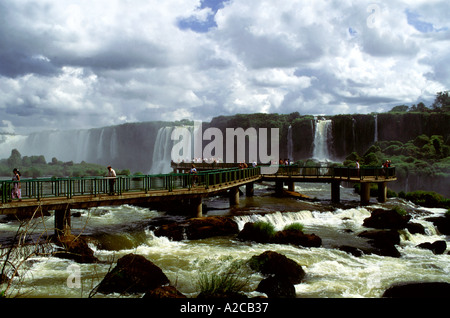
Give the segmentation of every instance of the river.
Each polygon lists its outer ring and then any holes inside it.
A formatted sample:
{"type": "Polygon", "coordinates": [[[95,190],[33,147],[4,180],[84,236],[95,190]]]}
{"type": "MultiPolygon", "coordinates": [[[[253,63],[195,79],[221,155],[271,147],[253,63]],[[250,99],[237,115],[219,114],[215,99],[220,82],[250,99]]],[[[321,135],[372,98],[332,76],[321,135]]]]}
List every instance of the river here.
{"type": "MultiPolygon", "coordinates": [[[[287,224],[298,222],[304,225],[304,233],[314,233],[322,238],[323,246],[318,248],[305,248],[288,245],[251,243],[238,241],[235,236],[219,237],[199,240],[175,242],[163,237],[156,237],[148,225],[157,218],[168,217],[165,212],[131,206],[93,208],[89,210],[72,210],[79,213],[79,217],[72,217],[72,232],[95,237],[101,244],[90,244],[100,262],[96,264],[79,264],[69,260],[45,256],[34,256],[23,262],[19,269],[19,274],[7,295],[28,298],[44,297],[75,298],[86,298],[119,258],[129,253],[143,255],[162,269],[172,283],[181,293],[193,298],[199,293],[197,280],[201,271],[219,273],[236,261],[243,261],[269,250],[279,252],[299,263],[307,273],[304,281],[295,286],[297,298],[379,298],[391,284],[403,282],[450,282],[450,256],[447,251],[441,255],[435,255],[431,251],[416,247],[419,243],[443,240],[450,242],[449,237],[438,234],[433,225],[425,220],[426,217],[445,214],[446,210],[424,208],[399,199],[389,199],[385,204],[378,204],[373,198],[370,206],[360,207],[358,195],[348,188],[341,188],[342,203],[336,207],[330,204],[330,185],[296,183],[296,191],[321,200],[317,202],[304,201],[294,198],[277,198],[271,195],[274,191],[270,184],[255,185],[255,196],[250,198],[241,195],[239,207],[229,208],[227,198],[215,197],[205,200],[207,215],[227,215],[233,217],[241,228],[248,222],[262,219],[273,224],[276,229],[281,229],[287,224]],[[363,246],[368,243],[355,235],[366,229],[361,224],[374,208],[387,208],[399,205],[411,213],[412,221],[423,224],[427,235],[411,234],[406,230],[402,231],[401,242],[397,248],[401,254],[400,258],[387,257],[370,254],[357,257],[335,248],[341,245],[363,246]],[[74,278],[74,273],[78,273],[79,281],[74,278]]],[[[6,243],[14,234],[18,226],[17,221],[8,221],[4,216],[0,216],[0,242],[6,243]]],[[[250,272],[241,279],[248,279],[246,293],[249,297],[261,295],[254,291],[263,277],[258,273],[250,272]]],[[[40,219],[33,227],[33,235],[53,231],[53,216],[40,219]]],[[[108,295],[96,294],[95,297],[115,298],[121,295],[108,295]]]]}

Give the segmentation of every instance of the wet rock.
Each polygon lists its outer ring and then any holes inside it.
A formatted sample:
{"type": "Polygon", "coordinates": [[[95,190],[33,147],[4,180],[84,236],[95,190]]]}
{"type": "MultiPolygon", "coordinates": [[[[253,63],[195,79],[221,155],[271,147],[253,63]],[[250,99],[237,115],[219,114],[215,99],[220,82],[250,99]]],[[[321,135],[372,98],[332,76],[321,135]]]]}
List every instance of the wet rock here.
{"type": "Polygon", "coordinates": [[[440,233],[446,235],[450,235],[450,213],[446,213],[444,216],[440,217],[432,217],[425,219],[428,221],[433,223],[437,228],[440,233]]]}
{"type": "Polygon", "coordinates": [[[301,231],[297,230],[285,230],[275,233],[275,234],[271,241],[272,243],[285,244],[290,244],[297,245],[305,247],[319,247],[322,245],[322,241],[320,237],[314,234],[305,234],[301,231]]]}
{"type": "Polygon", "coordinates": [[[306,234],[299,230],[284,230],[273,233],[267,230],[263,229],[259,226],[254,223],[249,222],[244,225],[243,229],[239,232],[238,239],[245,241],[253,241],[259,243],[291,244],[306,247],[319,247],[322,245],[322,241],[320,237],[314,234],[306,234]]]}
{"type": "Polygon", "coordinates": [[[163,286],[147,291],[143,297],[145,299],[154,299],[173,298],[187,298],[185,295],[180,292],[173,286],[163,286]]]}
{"type": "Polygon", "coordinates": [[[391,298],[450,298],[450,284],[443,282],[420,282],[416,283],[415,282],[411,283],[403,283],[394,285],[388,288],[384,293],[382,297],[391,298]]]}
{"type": "Polygon", "coordinates": [[[422,234],[426,235],[424,226],[418,223],[409,222],[406,227],[411,234],[422,234]]]}
{"type": "Polygon", "coordinates": [[[397,212],[398,211],[392,210],[377,209],[372,212],[370,217],[366,218],[363,223],[363,226],[372,228],[381,229],[404,229],[411,218],[411,215],[402,215],[397,212]]]}
{"type": "Polygon", "coordinates": [[[301,265],[300,265],[291,259],[287,258],[285,255],[272,251],[267,251],[257,256],[253,256],[249,261],[249,265],[252,269],[262,273],[262,274],[270,276],[274,276],[284,278],[288,281],[293,284],[299,284],[303,280],[306,275],[301,265]]]}
{"type": "Polygon", "coordinates": [[[445,251],[447,247],[446,241],[442,240],[438,241],[436,241],[432,243],[430,243],[428,242],[419,244],[418,247],[431,250],[434,254],[443,254],[445,251]]]}
{"type": "Polygon", "coordinates": [[[239,233],[237,238],[243,241],[253,241],[259,243],[268,243],[271,241],[272,237],[273,234],[265,230],[263,230],[258,226],[251,222],[246,222],[248,223],[245,223],[243,228],[239,233]]]}
{"type": "Polygon", "coordinates": [[[70,259],[75,261],[79,263],[93,263],[98,262],[98,259],[94,256],[94,252],[88,245],[87,241],[82,237],[77,236],[73,235],[67,235],[63,236],[54,237],[53,240],[55,244],[62,248],[62,249],[55,252],[54,255],[56,257],[70,259]]]}
{"type": "Polygon", "coordinates": [[[128,254],[119,259],[115,268],[107,274],[98,286],[96,291],[104,294],[115,293],[143,293],[165,285],[169,284],[169,280],[160,268],[144,257],[140,255],[132,254],[128,254]]]}
{"type": "Polygon", "coordinates": [[[180,222],[175,222],[168,224],[164,224],[155,229],[154,234],[157,236],[164,236],[176,241],[180,241],[186,239],[194,240],[217,236],[222,236],[236,234],[239,232],[237,223],[230,218],[218,216],[214,216],[212,217],[194,218],[180,222]]]}
{"type": "Polygon", "coordinates": [[[363,255],[363,251],[362,251],[358,248],[350,246],[344,245],[343,246],[339,246],[338,249],[354,256],[359,257],[363,255]]]}
{"type": "Polygon", "coordinates": [[[399,257],[401,256],[395,246],[396,245],[400,244],[400,236],[397,230],[374,230],[370,231],[365,231],[357,235],[360,237],[367,238],[374,248],[373,253],[383,256],[399,257]]]}
{"type": "Polygon", "coordinates": [[[262,280],[257,287],[256,291],[266,294],[269,298],[295,298],[296,294],[294,285],[285,278],[279,277],[273,276],[275,277],[269,277],[262,280]]]}

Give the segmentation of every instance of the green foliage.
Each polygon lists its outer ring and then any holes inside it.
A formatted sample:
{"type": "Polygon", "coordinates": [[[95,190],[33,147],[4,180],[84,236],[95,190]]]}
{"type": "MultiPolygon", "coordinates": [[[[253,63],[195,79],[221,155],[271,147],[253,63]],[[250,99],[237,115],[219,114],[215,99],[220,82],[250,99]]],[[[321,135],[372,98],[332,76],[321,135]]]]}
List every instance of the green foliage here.
{"type": "Polygon", "coordinates": [[[271,223],[262,221],[258,221],[253,224],[254,228],[255,231],[260,233],[261,237],[265,237],[265,238],[269,239],[274,236],[275,232],[276,232],[274,227],[271,223]]]}
{"type": "Polygon", "coordinates": [[[403,216],[407,215],[407,211],[397,206],[392,209],[397,212],[399,215],[403,216]]]}
{"type": "Polygon", "coordinates": [[[292,230],[304,232],[303,231],[304,228],[302,224],[298,223],[291,223],[293,224],[286,225],[284,228],[284,230],[292,230]]]}
{"type": "Polygon", "coordinates": [[[203,297],[211,297],[223,295],[227,295],[239,293],[247,286],[250,276],[246,274],[247,268],[245,262],[239,261],[234,261],[226,268],[217,272],[209,272],[203,270],[199,272],[197,282],[200,292],[203,297]]]}
{"type": "Polygon", "coordinates": [[[422,191],[421,190],[417,191],[409,192],[401,195],[406,199],[416,204],[429,207],[442,207],[446,208],[450,207],[450,200],[445,198],[438,193],[431,191],[422,191]]]}

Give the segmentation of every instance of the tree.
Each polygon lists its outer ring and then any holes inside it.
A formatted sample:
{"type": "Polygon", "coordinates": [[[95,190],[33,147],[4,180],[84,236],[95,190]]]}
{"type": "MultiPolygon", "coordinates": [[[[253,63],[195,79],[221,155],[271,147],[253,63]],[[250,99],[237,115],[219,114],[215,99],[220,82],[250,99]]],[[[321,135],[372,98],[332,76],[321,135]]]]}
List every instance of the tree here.
{"type": "Polygon", "coordinates": [[[450,100],[449,91],[445,91],[443,92],[438,92],[436,95],[436,97],[434,102],[432,105],[433,110],[437,110],[441,109],[443,111],[450,111],[450,100]]]}
{"type": "Polygon", "coordinates": [[[16,168],[22,164],[22,157],[20,153],[17,149],[13,149],[10,156],[7,161],[9,167],[12,168],[16,168]]]}
{"type": "Polygon", "coordinates": [[[399,105],[394,107],[388,112],[407,112],[409,108],[409,106],[403,105],[399,105]]]}

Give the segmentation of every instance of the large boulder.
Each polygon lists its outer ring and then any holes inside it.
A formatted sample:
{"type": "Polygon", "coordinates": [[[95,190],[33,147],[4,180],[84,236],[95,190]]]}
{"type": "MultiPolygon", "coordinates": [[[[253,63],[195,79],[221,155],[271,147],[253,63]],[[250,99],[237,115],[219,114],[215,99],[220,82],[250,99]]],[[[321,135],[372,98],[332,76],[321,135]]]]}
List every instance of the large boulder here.
{"type": "Polygon", "coordinates": [[[382,297],[391,298],[450,298],[450,284],[443,282],[414,282],[412,283],[403,283],[394,285],[388,288],[384,293],[382,297]]]}
{"type": "Polygon", "coordinates": [[[306,234],[299,230],[295,230],[291,229],[274,232],[269,231],[266,229],[260,227],[257,223],[247,222],[239,233],[237,238],[243,241],[253,241],[259,243],[291,244],[306,247],[319,247],[322,245],[322,241],[320,237],[314,234],[306,234]]]}
{"type": "Polygon", "coordinates": [[[257,287],[256,291],[266,294],[268,298],[295,298],[296,294],[294,285],[285,278],[283,277],[274,277],[269,277],[262,280],[257,287]]]}
{"type": "Polygon", "coordinates": [[[372,212],[370,217],[366,218],[363,222],[363,226],[367,227],[379,229],[404,229],[411,218],[411,215],[402,215],[396,211],[392,210],[377,209],[372,212]]]}
{"type": "Polygon", "coordinates": [[[444,216],[436,217],[432,217],[425,219],[428,221],[433,223],[437,228],[440,233],[444,235],[450,235],[450,213],[446,213],[444,216]]]}
{"type": "Polygon", "coordinates": [[[248,223],[245,223],[243,228],[239,233],[237,238],[243,241],[251,241],[259,243],[269,243],[272,239],[273,235],[274,234],[270,232],[263,229],[255,223],[250,222],[246,222],[248,223]]]}
{"type": "Polygon", "coordinates": [[[320,237],[314,234],[306,234],[301,231],[297,230],[283,230],[275,233],[275,234],[271,242],[281,244],[290,244],[297,245],[305,247],[319,247],[322,245],[322,241],[320,237]]]}
{"type": "Polygon", "coordinates": [[[418,245],[418,247],[431,250],[434,254],[443,254],[446,250],[447,246],[446,241],[442,240],[440,240],[432,243],[428,242],[422,243],[418,245]]]}
{"type": "Polygon", "coordinates": [[[230,218],[218,216],[211,216],[213,217],[194,218],[180,222],[174,222],[167,224],[163,224],[154,230],[154,234],[157,236],[164,236],[175,241],[179,241],[187,239],[194,240],[217,236],[222,236],[236,234],[239,232],[237,223],[230,218]]]}
{"type": "Polygon", "coordinates": [[[169,280],[160,268],[144,257],[140,255],[132,254],[128,254],[119,259],[115,268],[105,276],[97,288],[97,292],[105,294],[114,293],[128,293],[143,293],[167,284],[169,284],[169,280]]]}
{"type": "Polygon", "coordinates": [[[287,258],[285,255],[272,251],[267,251],[257,256],[253,256],[249,261],[249,265],[252,269],[261,273],[268,276],[272,276],[281,277],[286,279],[292,284],[299,284],[303,280],[306,275],[301,265],[300,265],[291,259],[287,258]]]}
{"type": "Polygon", "coordinates": [[[372,253],[383,256],[397,257],[401,256],[395,246],[396,245],[400,244],[400,236],[397,230],[374,230],[370,231],[365,231],[357,235],[360,237],[367,238],[371,244],[375,249],[372,253]]]}
{"type": "Polygon", "coordinates": [[[53,255],[56,257],[70,259],[75,261],[79,263],[93,263],[98,262],[98,258],[94,256],[94,252],[88,245],[87,241],[83,237],[77,236],[71,234],[67,235],[52,238],[56,245],[60,247],[53,255]]]}

